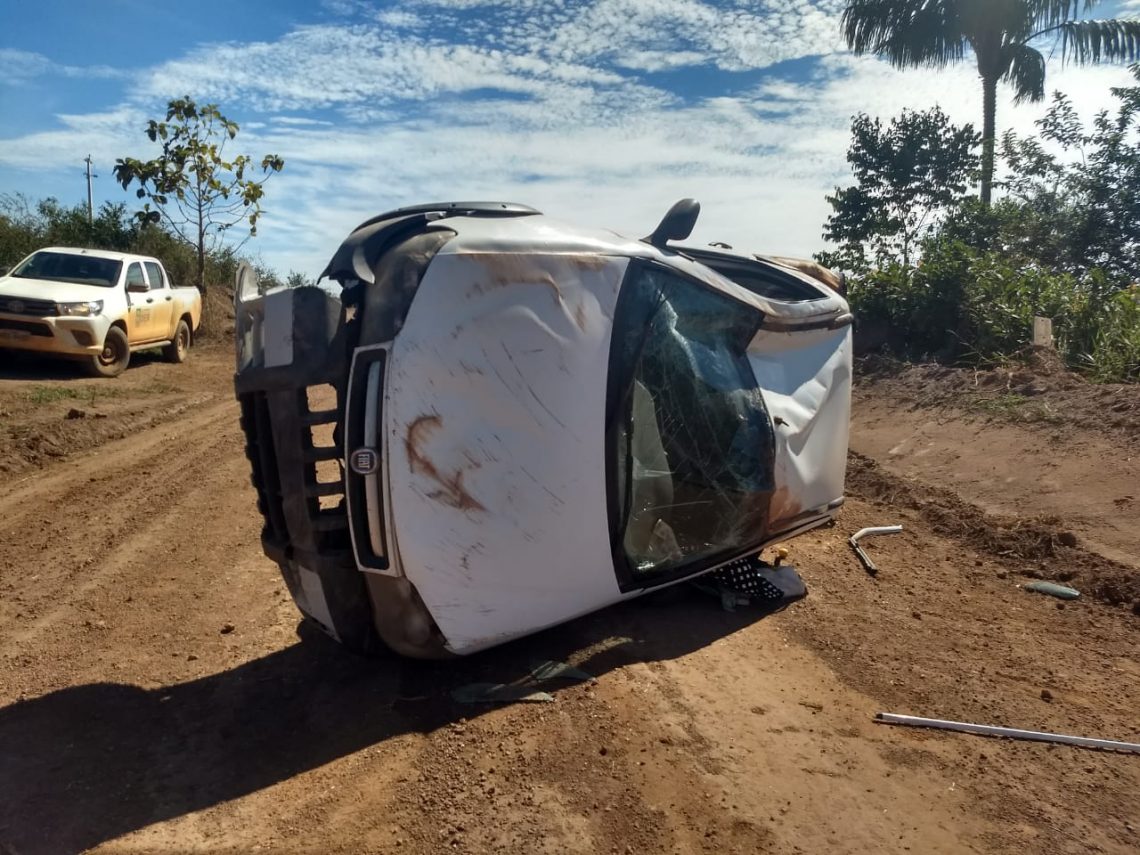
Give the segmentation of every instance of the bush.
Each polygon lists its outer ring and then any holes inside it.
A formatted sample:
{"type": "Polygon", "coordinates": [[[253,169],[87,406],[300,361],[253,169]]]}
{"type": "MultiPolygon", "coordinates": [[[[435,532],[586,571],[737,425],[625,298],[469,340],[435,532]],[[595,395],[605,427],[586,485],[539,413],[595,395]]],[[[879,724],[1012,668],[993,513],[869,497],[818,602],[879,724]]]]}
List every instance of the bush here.
{"type": "Polygon", "coordinates": [[[849,295],[862,334],[877,330],[884,346],[901,357],[988,365],[1008,360],[1031,345],[1034,316],[1052,318],[1057,351],[1068,366],[1085,372],[1098,381],[1140,381],[1140,305],[1128,291],[1122,291],[1098,269],[1081,276],[1056,272],[998,251],[978,251],[955,239],[931,243],[920,266],[911,270],[895,264],[868,274],[851,284],[849,295]]]}

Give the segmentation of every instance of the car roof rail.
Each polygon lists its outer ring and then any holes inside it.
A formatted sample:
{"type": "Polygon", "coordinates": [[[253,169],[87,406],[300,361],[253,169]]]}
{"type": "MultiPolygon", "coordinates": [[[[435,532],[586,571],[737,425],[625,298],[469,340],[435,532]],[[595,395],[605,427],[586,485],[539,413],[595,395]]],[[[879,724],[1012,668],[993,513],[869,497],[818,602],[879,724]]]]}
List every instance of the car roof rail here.
{"type": "Polygon", "coordinates": [[[404,207],[389,211],[366,220],[355,228],[354,232],[384,220],[411,215],[437,213],[448,216],[501,217],[512,217],[540,215],[541,211],[519,203],[488,201],[437,202],[404,207]]]}

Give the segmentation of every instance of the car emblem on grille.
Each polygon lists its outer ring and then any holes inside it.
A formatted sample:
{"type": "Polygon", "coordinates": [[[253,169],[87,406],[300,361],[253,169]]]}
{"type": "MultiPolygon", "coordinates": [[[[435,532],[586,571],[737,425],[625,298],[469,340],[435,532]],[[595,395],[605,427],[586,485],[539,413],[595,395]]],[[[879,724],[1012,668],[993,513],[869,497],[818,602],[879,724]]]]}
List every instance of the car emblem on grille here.
{"type": "Polygon", "coordinates": [[[23,313],[25,309],[25,305],[22,301],[16,300],[10,300],[7,304],[7,309],[9,312],[18,314],[23,313]]]}
{"type": "Polygon", "coordinates": [[[353,472],[363,476],[374,474],[378,468],[379,464],[379,455],[374,449],[365,447],[354,450],[349,457],[349,466],[353,472]]]}

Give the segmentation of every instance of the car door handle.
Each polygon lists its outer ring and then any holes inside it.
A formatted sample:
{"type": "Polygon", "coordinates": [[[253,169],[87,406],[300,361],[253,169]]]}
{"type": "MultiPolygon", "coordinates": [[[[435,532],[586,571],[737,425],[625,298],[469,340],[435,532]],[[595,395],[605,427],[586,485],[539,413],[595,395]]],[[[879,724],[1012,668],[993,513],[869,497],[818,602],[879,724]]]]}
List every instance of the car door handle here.
{"type": "Polygon", "coordinates": [[[148,298],[150,297],[146,298],[146,303],[148,303],[149,304],[154,302],[153,298],[148,298]]]}
{"type": "Polygon", "coordinates": [[[165,297],[165,301],[169,302],[172,301],[172,296],[168,295],[165,297]]]}

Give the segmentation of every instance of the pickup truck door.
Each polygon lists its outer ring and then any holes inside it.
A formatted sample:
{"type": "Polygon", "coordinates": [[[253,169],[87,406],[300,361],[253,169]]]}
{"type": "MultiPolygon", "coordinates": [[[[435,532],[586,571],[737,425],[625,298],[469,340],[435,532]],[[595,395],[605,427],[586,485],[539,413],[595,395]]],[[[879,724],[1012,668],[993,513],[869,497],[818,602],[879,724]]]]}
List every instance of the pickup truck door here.
{"type": "Polygon", "coordinates": [[[167,340],[173,336],[174,316],[174,298],[172,289],[166,279],[162,268],[157,262],[143,262],[150,290],[146,296],[153,298],[153,303],[145,303],[153,312],[153,338],[167,340]]]}
{"type": "Polygon", "coordinates": [[[127,296],[129,305],[127,322],[129,342],[132,346],[162,339],[162,333],[157,330],[156,315],[157,307],[155,297],[149,290],[143,293],[129,291],[131,285],[148,285],[142,264],[136,261],[129,264],[126,275],[127,296]]]}

